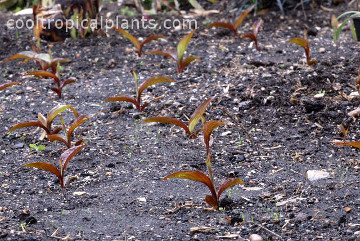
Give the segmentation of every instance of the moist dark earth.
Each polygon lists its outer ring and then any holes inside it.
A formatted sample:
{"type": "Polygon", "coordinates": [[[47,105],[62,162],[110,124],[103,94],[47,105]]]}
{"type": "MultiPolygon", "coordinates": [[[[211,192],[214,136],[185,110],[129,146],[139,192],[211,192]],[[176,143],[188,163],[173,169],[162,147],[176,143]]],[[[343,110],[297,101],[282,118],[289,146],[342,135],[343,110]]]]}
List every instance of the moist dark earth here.
{"type": "MultiPolygon", "coordinates": [[[[62,64],[62,76],[76,78],[78,82],[66,86],[61,100],[50,89],[52,81],[28,76],[27,72],[38,69],[34,62],[11,61],[1,65],[0,84],[19,80],[21,84],[5,89],[1,93],[0,211],[0,237],[4,240],[196,240],[230,239],[245,240],[252,234],[258,234],[265,240],[359,240],[360,220],[359,162],[357,148],[334,146],[331,141],[344,139],[337,125],[351,123],[348,135],[348,141],[360,140],[359,122],[347,114],[358,107],[360,102],[353,81],[357,75],[359,64],[359,44],[353,40],[349,29],[342,31],[339,43],[333,43],[330,14],[338,15],[350,8],[344,4],[332,8],[332,13],[319,7],[306,11],[307,21],[301,10],[290,12],[283,18],[276,7],[260,17],[266,22],[259,36],[259,52],[248,39],[233,39],[233,34],[224,29],[208,29],[203,26],[199,27],[189,45],[187,55],[200,56],[200,61],[190,65],[182,74],[176,74],[175,62],[158,55],[144,55],[140,58],[135,54],[133,45],[114,31],[108,30],[108,37],[92,35],[84,39],[68,39],[64,42],[41,43],[43,52],[47,52],[51,43],[53,56],[65,58],[72,62],[62,64]],[[230,177],[244,179],[245,185],[234,187],[223,193],[220,211],[211,211],[203,199],[209,192],[206,186],[196,182],[180,179],[161,180],[168,174],[182,170],[195,170],[206,172],[206,152],[201,134],[198,139],[189,140],[182,129],[170,125],[142,123],[143,118],[159,115],[177,117],[186,122],[198,105],[209,97],[215,97],[205,114],[206,120],[222,120],[228,123],[214,130],[212,149],[214,174],[216,183],[230,177]],[[61,189],[55,176],[42,170],[23,167],[26,163],[41,161],[57,164],[63,144],[38,139],[43,131],[35,128],[25,128],[6,133],[12,126],[20,122],[36,119],[39,112],[45,114],[58,104],[70,104],[81,114],[89,114],[93,117],[76,129],[74,138],[85,140],[88,146],[71,160],[65,173],[67,180],[65,189],[61,189]],[[156,75],[166,75],[178,82],[155,85],[144,92],[144,100],[154,100],[141,114],[129,104],[118,102],[103,102],[107,98],[123,93],[135,96],[132,69],[136,71],[141,82],[156,75]],[[304,51],[301,47],[287,42],[290,38],[303,36],[304,22],[311,28],[309,39],[312,57],[319,61],[309,68],[304,61],[304,51]],[[308,170],[326,171],[330,176],[312,182],[305,176],[308,170]],[[38,151],[30,148],[30,144],[44,145],[46,150],[38,151]]],[[[0,20],[0,60],[4,60],[15,53],[29,49],[33,31],[25,29],[11,30],[6,26],[7,18],[28,19],[32,16],[14,16],[10,13],[2,13],[0,20]]],[[[145,37],[151,34],[165,34],[169,39],[145,44],[144,51],[174,48],[181,37],[191,30],[167,29],[129,29],[136,37],[145,37]]],[[[195,17],[199,26],[209,21],[228,20],[231,14],[221,13],[195,17]]],[[[120,12],[118,5],[109,3],[102,11],[101,15],[114,19],[120,12]]],[[[160,23],[166,19],[182,19],[180,15],[161,13],[151,17],[160,23]]],[[[249,16],[240,28],[239,33],[248,32],[258,16],[249,16]]],[[[63,115],[67,123],[73,118],[71,112],[65,111],[63,115]]]]}

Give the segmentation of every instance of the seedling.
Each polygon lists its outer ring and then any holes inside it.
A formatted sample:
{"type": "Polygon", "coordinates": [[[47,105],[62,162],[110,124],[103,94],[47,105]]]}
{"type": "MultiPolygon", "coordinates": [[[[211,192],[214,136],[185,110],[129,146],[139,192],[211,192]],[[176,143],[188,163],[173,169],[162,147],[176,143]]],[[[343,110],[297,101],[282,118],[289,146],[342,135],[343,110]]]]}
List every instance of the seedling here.
{"type": "Polygon", "coordinates": [[[24,167],[31,167],[41,169],[52,173],[57,176],[58,179],[60,183],[61,188],[65,188],[64,181],[64,172],[66,169],[68,162],[79,152],[84,148],[88,146],[86,145],[82,145],[80,146],[76,146],[69,149],[68,149],[61,154],[60,159],[60,169],[59,169],[54,165],[49,163],[43,162],[35,162],[24,165],[24,167]]]}
{"type": "Polygon", "coordinates": [[[151,86],[159,83],[170,82],[176,82],[176,81],[170,78],[163,76],[158,76],[147,79],[139,88],[139,86],[137,74],[133,70],[132,72],[134,77],[135,83],[136,94],[136,98],[129,97],[125,95],[121,95],[113,97],[111,97],[105,100],[105,102],[112,101],[120,101],[129,102],[135,105],[135,106],[137,110],[142,112],[146,106],[147,106],[151,103],[150,102],[146,102],[142,105],[141,99],[141,95],[143,91],[147,88],[151,86]]]}
{"type": "Polygon", "coordinates": [[[33,143],[35,144],[29,144],[29,147],[33,149],[38,152],[45,150],[45,146],[43,145],[38,145],[38,143],[33,143]]]}
{"type": "Polygon", "coordinates": [[[310,49],[309,44],[307,39],[305,38],[297,37],[299,38],[293,38],[288,41],[288,42],[297,44],[298,45],[304,48],[306,57],[307,64],[310,66],[318,61],[315,59],[311,59],[310,53],[310,49]]]}
{"type": "Polygon", "coordinates": [[[252,26],[252,33],[249,33],[242,35],[242,38],[250,38],[255,44],[256,50],[258,50],[258,44],[257,37],[259,33],[261,30],[262,26],[264,22],[260,17],[252,26]]]}
{"type": "Polygon", "coordinates": [[[349,146],[353,147],[360,148],[360,141],[348,142],[344,142],[339,140],[335,140],[334,139],[333,144],[338,145],[345,146],[349,146]]]}
{"type": "Polygon", "coordinates": [[[215,22],[207,26],[210,28],[214,27],[218,27],[225,28],[231,30],[234,34],[234,38],[238,38],[238,34],[237,31],[238,29],[241,25],[244,20],[247,16],[253,9],[255,5],[252,5],[239,15],[239,17],[235,20],[233,24],[226,22],[215,22]]]}
{"type": "Polygon", "coordinates": [[[33,44],[32,46],[33,50],[31,51],[22,51],[10,57],[2,62],[3,64],[11,60],[20,59],[24,59],[23,63],[25,63],[30,60],[34,60],[37,65],[38,65],[40,70],[44,70],[45,71],[49,69],[50,68],[52,73],[55,74],[57,70],[57,67],[58,63],[69,62],[71,62],[69,60],[61,58],[53,58],[50,50],[49,49],[49,53],[41,53],[39,48],[36,48],[33,44]]]}
{"type": "Polygon", "coordinates": [[[193,139],[197,138],[197,134],[199,133],[200,129],[196,131],[194,131],[195,127],[199,121],[201,119],[204,123],[205,121],[205,117],[204,119],[203,115],[206,109],[210,104],[213,98],[209,98],[198,106],[193,113],[189,121],[189,125],[188,126],[183,122],[180,120],[176,118],[170,117],[165,117],[161,116],[157,117],[151,117],[144,120],[142,121],[145,122],[157,122],[165,124],[172,124],[180,127],[185,130],[186,134],[189,138],[193,139]]]}
{"type": "Polygon", "coordinates": [[[354,39],[357,40],[357,36],[355,32],[353,20],[352,22],[351,20],[354,18],[359,17],[360,17],[360,12],[358,11],[348,11],[340,15],[335,19],[332,18],[332,26],[334,31],[333,34],[333,38],[334,42],[337,42],[339,40],[340,32],[349,21],[351,21],[350,23],[350,28],[352,32],[354,39]],[[343,17],[347,16],[341,24],[339,24],[340,19],[345,18],[343,17]]]}
{"type": "Polygon", "coordinates": [[[0,91],[4,90],[4,89],[9,87],[20,83],[21,82],[9,82],[11,83],[7,83],[0,85],[0,91]]]}
{"type": "Polygon", "coordinates": [[[75,83],[76,81],[75,79],[71,78],[63,80],[60,80],[60,73],[55,74],[47,71],[41,70],[39,71],[29,72],[28,75],[33,75],[37,77],[48,77],[53,78],[54,82],[54,84],[58,87],[51,87],[51,90],[55,92],[61,100],[62,96],[62,89],[67,85],[71,83],[75,83]]]}
{"type": "Polygon", "coordinates": [[[213,207],[215,210],[219,210],[219,201],[222,193],[229,188],[235,185],[244,184],[242,180],[238,178],[230,178],[226,180],[215,190],[215,184],[211,164],[211,158],[209,142],[212,131],[218,126],[223,124],[225,124],[219,121],[208,121],[203,126],[204,138],[204,142],[206,145],[208,155],[207,156],[206,164],[208,171],[209,175],[204,174],[203,172],[197,171],[181,171],[173,173],[162,179],[165,180],[171,178],[178,178],[187,179],[203,183],[210,189],[211,195],[206,195],[205,199],[206,203],[213,207]]]}
{"type": "MultiPolygon", "coordinates": [[[[59,132],[63,129],[60,127],[53,129],[52,130],[52,125],[54,118],[67,109],[72,107],[69,105],[58,105],[49,111],[46,118],[40,113],[38,113],[38,120],[36,121],[29,121],[20,123],[13,126],[8,132],[10,132],[17,129],[27,127],[39,127],[43,129],[46,133],[48,135],[60,133],[59,132]]],[[[78,115],[76,111],[72,108],[73,111],[75,115],[78,115]]]]}
{"type": "Polygon", "coordinates": [[[143,46],[147,43],[151,42],[151,41],[159,39],[166,38],[165,36],[161,35],[152,35],[148,37],[143,41],[141,42],[135,37],[126,31],[120,28],[113,27],[113,29],[119,32],[125,37],[133,43],[137,50],[136,52],[140,58],[142,54],[142,52],[143,46]]]}
{"type": "Polygon", "coordinates": [[[190,56],[183,59],[184,57],[185,52],[192,37],[196,30],[196,29],[190,33],[180,40],[177,46],[177,52],[171,51],[165,51],[157,50],[146,53],[149,54],[158,54],[163,55],[172,59],[176,61],[177,65],[177,69],[178,73],[182,73],[185,67],[186,67],[192,62],[198,59],[200,57],[196,56],[190,56]]]}

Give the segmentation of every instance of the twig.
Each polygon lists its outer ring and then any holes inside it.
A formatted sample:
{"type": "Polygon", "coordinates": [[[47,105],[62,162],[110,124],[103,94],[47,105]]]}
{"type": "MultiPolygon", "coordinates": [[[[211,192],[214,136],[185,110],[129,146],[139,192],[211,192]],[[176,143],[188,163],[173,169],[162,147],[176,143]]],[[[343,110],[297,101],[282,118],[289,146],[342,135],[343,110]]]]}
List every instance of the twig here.
{"type": "Polygon", "coordinates": [[[262,225],[261,224],[257,224],[258,226],[268,232],[281,239],[283,238],[278,234],[266,228],[262,225]]]}

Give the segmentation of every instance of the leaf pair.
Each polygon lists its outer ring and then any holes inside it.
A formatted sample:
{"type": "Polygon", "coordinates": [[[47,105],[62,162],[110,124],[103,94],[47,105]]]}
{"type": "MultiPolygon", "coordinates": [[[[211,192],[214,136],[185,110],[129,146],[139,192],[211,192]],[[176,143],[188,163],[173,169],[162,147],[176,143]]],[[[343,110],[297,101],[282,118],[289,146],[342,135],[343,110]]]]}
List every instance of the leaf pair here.
{"type": "Polygon", "coordinates": [[[43,162],[35,162],[24,165],[24,167],[31,167],[41,169],[50,172],[55,175],[58,179],[60,183],[61,188],[65,188],[64,179],[64,172],[66,169],[67,165],[72,158],[84,148],[88,146],[86,145],[83,145],[79,146],[75,146],[66,150],[61,155],[59,160],[60,164],[60,168],[59,169],[54,165],[49,163],[43,162]]]}
{"type": "Polygon", "coordinates": [[[147,88],[151,86],[159,83],[170,82],[176,82],[176,81],[170,78],[163,76],[158,76],[147,79],[139,88],[138,83],[138,79],[137,74],[133,70],[133,75],[135,80],[136,98],[129,97],[125,95],[121,95],[105,99],[105,102],[112,101],[120,101],[129,102],[135,105],[136,109],[139,111],[143,111],[146,106],[150,104],[147,102],[143,104],[141,102],[141,96],[143,91],[147,88]]]}
{"type": "Polygon", "coordinates": [[[252,33],[249,33],[242,35],[242,38],[250,38],[255,44],[256,50],[258,50],[258,44],[257,37],[259,33],[261,30],[262,26],[264,22],[260,17],[252,26],[252,33]]]}
{"type": "MultiPolygon", "coordinates": [[[[354,18],[359,17],[360,17],[360,12],[358,11],[348,11],[340,15],[335,19],[332,19],[332,24],[334,32],[333,34],[333,38],[334,42],[337,42],[339,39],[340,33],[341,31],[348,22],[354,18]],[[339,26],[339,20],[347,15],[348,17],[347,16],[339,26]]],[[[351,21],[351,26],[353,32],[354,25],[351,21]]],[[[356,38],[356,33],[355,36],[356,38]]]]}
{"type": "Polygon", "coordinates": [[[147,43],[151,42],[151,41],[159,39],[166,38],[165,36],[161,35],[152,35],[148,37],[143,41],[141,42],[135,37],[126,31],[120,28],[113,27],[113,29],[119,32],[125,37],[133,43],[137,50],[136,52],[140,58],[142,54],[142,52],[143,46],[147,43]]]}
{"type": "Polygon", "coordinates": [[[71,61],[61,58],[52,58],[51,54],[43,53],[39,53],[35,51],[22,51],[10,57],[2,62],[3,64],[11,60],[20,59],[24,59],[23,63],[25,63],[30,60],[34,60],[37,65],[39,66],[40,70],[44,70],[44,71],[50,68],[52,73],[55,74],[57,70],[57,67],[58,63],[69,62],[71,61]]]}
{"type": "Polygon", "coordinates": [[[191,180],[199,182],[205,184],[209,188],[211,195],[206,195],[205,199],[206,203],[213,207],[214,209],[218,210],[220,198],[222,193],[229,188],[236,185],[243,184],[245,183],[239,178],[232,178],[225,180],[216,190],[213,175],[211,164],[211,159],[210,148],[209,144],[210,136],[213,130],[224,123],[220,121],[213,121],[215,120],[206,122],[203,126],[204,141],[207,151],[207,157],[206,164],[208,171],[209,175],[207,175],[202,172],[198,171],[188,171],[190,170],[176,172],[169,175],[162,179],[165,180],[171,178],[178,178],[191,180]]]}
{"type": "Polygon", "coordinates": [[[11,83],[7,83],[0,85],[0,91],[4,90],[4,89],[9,87],[20,83],[21,82],[9,82],[11,83]]]}
{"type": "Polygon", "coordinates": [[[239,15],[239,17],[235,20],[233,24],[226,22],[215,22],[209,25],[210,28],[215,27],[225,28],[231,30],[234,34],[234,38],[237,38],[238,36],[237,30],[241,25],[244,20],[253,9],[255,5],[252,5],[239,15]]]}
{"type": "Polygon", "coordinates": [[[188,137],[193,139],[197,138],[197,134],[199,133],[200,129],[196,131],[194,131],[195,127],[201,118],[205,123],[205,119],[203,116],[204,113],[207,108],[210,104],[210,103],[213,99],[214,98],[209,98],[198,106],[193,113],[189,121],[189,125],[188,126],[183,122],[177,118],[169,117],[157,116],[159,117],[151,117],[144,120],[142,121],[145,122],[156,122],[166,124],[172,124],[181,127],[186,133],[188,137]]]}
{"type": "MultiPolygon", "coordinates": [[[[76,81],[76,80],[71,78],[63,80],[60,80],[58,76],[55,74],[47,71],[41,70],[39,71],[30,72],[27,74],[32,75],[33,75],[37,77],[46,77],[53,78],[54,82],[54,84],[58,87],[52,87],[51,90],[55,92],[61,100],[62,96],[62,91],[65,86],[71,83],[75,83],[76,81]]],[[[60,75],[59,72],[58,75],[60,75]]]]}
{"type": "Polygon", "coordinates": [[[146,53],[149,54],[158,54],[163,55],[172,59],[176,61],[177,65],[177,69],[178,73],[182,73],[184,69],[185,68],[191,63],[199,58],[198,56],[192,56],[186,57],[184,60],[184,55],[187,48],[192,37],[196,30],[197,29],[195,29],[179,41],[178,46],[177,44],[177,49],[176,53],[173,51],[165,51],[157,50],[146,53]]]}
{"type": "Polygon", "coordinates": [[[310,53],[310,49],[309,45],[308,40],[304,38],[299,37],[297,38],[293,38],[288,41],[288,42],[297,44],[298,45],[304,48],[305,52],[306,59],[308,66],[310,66],[318,61],[315,59],[311,59],[310,53]]]}

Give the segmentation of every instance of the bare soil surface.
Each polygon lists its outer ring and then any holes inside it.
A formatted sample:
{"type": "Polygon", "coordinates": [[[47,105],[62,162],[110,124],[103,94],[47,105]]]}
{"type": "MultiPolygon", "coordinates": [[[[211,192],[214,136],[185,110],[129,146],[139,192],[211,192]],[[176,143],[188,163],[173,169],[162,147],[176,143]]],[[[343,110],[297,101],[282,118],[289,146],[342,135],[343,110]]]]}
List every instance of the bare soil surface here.
{"type": "MultiPolygon", "coordinates": [[[[228,30],[199,28],[190,43],[187,55],[200,56],[200,62],[191,65],[181,74],[176,74],[175,63],[161,56],[145,54],[138,58],[131,43],[114,31],[109,31],[109,37],[91,35],[84,39],[68,39],[63,43],[51,43],[53,56],[72,60],[62,65],[64,77],[75,77],[77,82],[66,87],[61,100],[50,90],[51,80],[27,76],[26,72],[38,69],[33,62],[11,61],[0,66],[0,84],[18,80],[22,83],[0,92],[1,147],[0,158],[0,238],[4,240],[56,240],[63,238],[74,240],[206,240],[232,238],[242,240],[255,233],[267,240],[359,240],[360,220],[359,170],[358,149],[334,146],[331,141],[343,138],[337,126],[343,123],[351,123],[348,140],[360,140],[359,122],[346,115],[360,105],[359,97],[350,93],[357,92],[352,81],[357,74],[359,63],[359,45],[352,38],[349,30],[344,30],[338,45],[333,42],[330,16],[348,10],[342,4],[331,13],[320,8],[307,11],[307,21],[300,10],[282,18],[276,8],[261,16],[266,23],[259,37],[259,51],[246,39],[235,39],[228,30]],[[235,187],[223,194],[221,211],[210,211],[203,199],[209,192],[206,186],[199,183],[180,179],[162,180],[168,174],[182,170],[196,170],[206,172],[205,160],[206,154],[201,135],[198,139],[187,140],[182,129],[168,125],[142,123],[143,118],[159,115],[177,117],[185,122],[199,104],[208,97],[216,97],[204,115],[207,120],[221,119],[229,123],[215,130],[212,145],[214,175],[217,183],[229,177],[244,179],[245,185],[235,187]],[[63,144],[38,139],[42,132],[34,128],[26,128],[7,133],[12,126],[20,122],[36,119],[39,112],[45,114],[57,104],[71,104],[80,114],[89,114],[93,117],[76,130],[75,137],[84,139],[89,147],[80,152],[69,164],[65,174],[67,178],[66,188],[62,190],[54,175],[44,171],[21,166],[29,162],[44,161],[57,164],[63,144]],[[161,84],[144,91],[144,100],[155,100],[141,114],[128,104],[103,102],[107,98],[122,93],[135,95],[132,68],[138,73],[141,82],[156,75],[165,75],[177,80],[176,84],[161,84]],[[303,36],[303,22],[312,29],[309,39],[312,56],[319,61],[309,68],[304,62],[304,51],[298,46],[287,42],[290,38],[303,36]],[[309,181],[306,176],[307,170],[321,170],[329,173],[329,177],[316,181],[309,181]],[[45,151],[35,151],[29,144],[45,145],[45,151]],[[242,123],[249,135],[241,127],[242,123]]],[[[32,39],[32,31],[25,29],[11,30],[5,24],[12,14],[3,12],[0,16],[0,60],[4,60],[15,53],[30,49],[28,41],[32,39]]],[[[145,37],[151,34],[163,34],[169,37],[166,41],[155,41],[145,45],[145,52],[159,48],[176,47],[177,41],[190,30],[134,29],[129,31],[136,36],[145,37]]],[[[228,19],[230,15],[220,13],[196,18],[200,26],[207,18],[212,21],[228,19]]],[[[107,4],[102,11],[102,16],[109,14],[114,19],[119,11],[117,4],[107,4]]],[[[239,29],[240,33],[249,32],[252,23],[259,17],[250,16],[239,29]]],[[[160,14],[152,17],[161,23],[165,18],[182,19],[178,15],[160,14]]],[[[42,50],[47,53],[50,43],[42,43],[42,50]]],[[[70,112],[64,113],[66,123],[73,116],[70,112]]],[[[14,18],[30,19],[31,15],[14,18]]]]}

